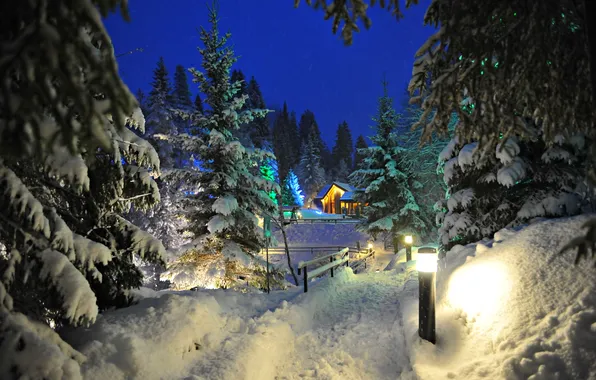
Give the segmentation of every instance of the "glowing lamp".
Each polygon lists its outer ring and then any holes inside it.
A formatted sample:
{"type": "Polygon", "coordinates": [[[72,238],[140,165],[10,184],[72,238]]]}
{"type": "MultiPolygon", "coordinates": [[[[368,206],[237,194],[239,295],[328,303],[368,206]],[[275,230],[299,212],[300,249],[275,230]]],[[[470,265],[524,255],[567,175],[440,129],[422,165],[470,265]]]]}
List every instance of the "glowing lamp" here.
{"type": "Polygon", "coordinates": [[[413,243],[413,236],[411,235],[406,235],[404,239],[405,243],[405,244],[412,245],[413,243]]]}
{"type": "Polygon", "coordinates": [[[368,244],[368,248],[370,251],[373,247],[373,244],[369,242],[368,244]]]}
{"type": "Polygon", "coordinates": [[[301,219],[302,219],[303,216],[301,211],[298,211],[297,214],[298,218],[301,219]]]}
{"type": "Polygon", "coordinates": [[[419,281],[419,336],[423,339],[435,344],[436,340],[435,306],[436,300],[436,281],[437,263],[438,257],[436,248],[432,247],[419,247],[416,262],[416,268],[419,273],[418,277],[419,281]]]}
{"type": "Polygon", "coordinates": [[[432,248],[421,247],[419,248],[416,260],[416,270],[419,272],[437,272],[437,266],[438,256],[436,252],[436,249],[432,248]]]}

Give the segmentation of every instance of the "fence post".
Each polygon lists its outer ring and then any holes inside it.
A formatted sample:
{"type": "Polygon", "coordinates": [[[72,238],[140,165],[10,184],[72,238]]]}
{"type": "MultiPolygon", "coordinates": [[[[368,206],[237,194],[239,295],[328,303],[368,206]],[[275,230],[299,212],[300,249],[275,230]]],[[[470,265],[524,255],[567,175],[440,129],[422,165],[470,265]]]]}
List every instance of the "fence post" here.
{"type": "Polygon", "coordinates": [[[304,292],[305,294],[308,290],[308,279],[307,272],[307,268],[306,266],[303,268],[304,272],[303,270],[304,277],[303,275],[304,288],[304,292]]]}
{"type": "Polygon", "coordinates": [[[361,249],[360,242],[361,241],[357,241],[356,244],[357,250],[359,254],[361,249]]]}
{"type": "MultiPolygon", "coordinates": [[[[331,277],[334,277],[334,269],[332,266],[330,270],[331,272],[331,277]]],[[[331,264],[334,260],[333,256],[331,257],[330,258],[330,262],[331,264]]]]}

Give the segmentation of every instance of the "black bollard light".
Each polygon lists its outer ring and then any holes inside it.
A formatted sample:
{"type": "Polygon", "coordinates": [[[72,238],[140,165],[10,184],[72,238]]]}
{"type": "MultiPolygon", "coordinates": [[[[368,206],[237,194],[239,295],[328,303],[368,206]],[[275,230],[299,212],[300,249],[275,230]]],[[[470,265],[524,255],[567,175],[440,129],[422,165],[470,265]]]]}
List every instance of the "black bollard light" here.
{"type": "Polygon", "coordinates": [[[412,260],[412,256],[411,252],[413,241],[413,236],[411,235],[405,235],[404,240],[406,252],[406,262],[408,262],[412,260]]]}
{"type": "Polygon", "coordinates": [[[416,262],[416,268],[418,272],[419,280],[419,336],[424,339],[434,344],[436,343],[436,326],[435,313],[436,291],[437,253],[436,248],[430,247],[419,247],[416,262]]]}

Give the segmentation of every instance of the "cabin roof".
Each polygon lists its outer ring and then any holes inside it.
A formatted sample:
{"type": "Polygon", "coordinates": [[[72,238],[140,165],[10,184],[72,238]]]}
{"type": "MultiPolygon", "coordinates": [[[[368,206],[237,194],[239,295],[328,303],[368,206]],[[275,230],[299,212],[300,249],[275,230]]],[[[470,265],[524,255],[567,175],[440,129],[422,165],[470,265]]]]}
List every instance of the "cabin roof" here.
{"type": "Polygon", "coordinates": [[[315,198],[316,199],[320,199],[324,198],[332,187],[334,185],[345,191],[345,192],[341,199],[343,200],[346,195],[346,194],[351,193],[350,198],[345,198],[348,199],[353,199],[353,195],[352,193],[357,190],[356,188],[348,184],[341,182],[334,182],[332,183],[324,186],[319,192],[315,198]]]}

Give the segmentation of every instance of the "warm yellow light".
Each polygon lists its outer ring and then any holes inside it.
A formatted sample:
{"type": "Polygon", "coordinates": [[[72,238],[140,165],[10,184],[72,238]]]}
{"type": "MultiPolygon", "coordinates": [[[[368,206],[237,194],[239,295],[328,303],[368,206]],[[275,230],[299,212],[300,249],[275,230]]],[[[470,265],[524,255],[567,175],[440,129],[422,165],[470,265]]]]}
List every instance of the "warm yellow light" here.
{"type": "Polygon", "coordinates": [[[302,219],[303,215],[302,217],[302,213],[303,212],[299,211],[297,213],[298,218],[301,219],[302,219]]]}
{"type": "Polygon", "coordinates": [[[436,253],[418,253],[416,260],[416,267],[417,271],[422,272],[437,272],[437,262],[438,258],[436,253]]]}
{"type": "Polygon", "coordinates": [[[369,250],[373,248],[373,244],[372,243],[368,243],[368,248],[369,250]]]}
{"type": "Polygon", "coordinates": [[[405,238],[405,243],[411,245],[413,242],[413,237],[410,235],[406,235],[405,238]]]}
{"type": "Polygon", "coordinates": [[[476,263],[472,262],[465,265],[458,269],[451,277],[448,288],[448,302],[455,308],[460,309],[466,313],[470,317],[475,317],[479,315],[483,315],[493,320],[500,310],[506,307],[507,297],[511,288],[511,282],[505,265],[498,262],[483,262],[476,263]]]}

